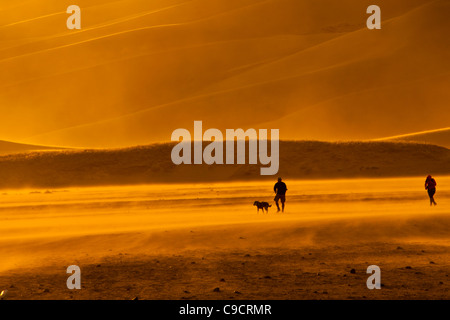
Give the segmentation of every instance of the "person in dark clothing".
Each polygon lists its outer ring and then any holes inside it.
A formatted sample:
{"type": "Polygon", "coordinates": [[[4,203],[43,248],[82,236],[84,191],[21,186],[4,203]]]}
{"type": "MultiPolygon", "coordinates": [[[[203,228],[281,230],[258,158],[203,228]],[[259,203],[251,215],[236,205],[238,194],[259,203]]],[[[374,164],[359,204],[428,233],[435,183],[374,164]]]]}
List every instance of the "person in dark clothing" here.
{"type": "Polygon", "coordinates": [[[287,190],[287,186],[286,185],[282,180],[281,178],[278,178],[278,182],[274,185],[274,191],[276,194],[274,200],[278,209],[277,212],[281,211],[280,210],[280,209],[278,201],[281,200],[282,208],[282,212],[284,212],[285,204],[285,195],[287,190]]]}
{"type": "Polygon", "coordinates": [[[437,204],[434,199],[434,195],[436,191],[436,186],[437,184],[434,178],[433,179],[431,175],[428,175],[425,182],[425,188],[428,192],[428,193],[430,200],[430,206],[434,205],[438,205],[437,204]]]}

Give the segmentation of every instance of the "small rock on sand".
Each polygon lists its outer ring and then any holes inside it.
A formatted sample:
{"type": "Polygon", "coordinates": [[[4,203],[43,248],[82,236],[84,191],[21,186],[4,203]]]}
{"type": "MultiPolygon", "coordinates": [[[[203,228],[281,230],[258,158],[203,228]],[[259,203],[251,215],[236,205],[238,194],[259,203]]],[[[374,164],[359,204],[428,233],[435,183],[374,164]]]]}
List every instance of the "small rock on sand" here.
{"type": "Polygon", "coordinates": [[[2,300],[6,299],[6,298],[8,294],[8,290],[3,290],[0,294],[0,300],[2,300]]]}

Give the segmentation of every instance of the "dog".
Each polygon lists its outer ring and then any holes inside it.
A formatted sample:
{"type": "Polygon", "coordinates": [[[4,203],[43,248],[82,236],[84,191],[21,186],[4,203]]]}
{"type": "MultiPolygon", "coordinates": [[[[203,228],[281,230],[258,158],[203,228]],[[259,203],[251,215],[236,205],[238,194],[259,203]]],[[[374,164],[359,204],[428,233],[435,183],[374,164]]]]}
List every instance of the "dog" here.
{"type": "Polygon", "coordinates": [[[268,213],[268,208],[272,206],[268,204],[270,203],[264,202],[255,201],[253,205],[257,207],[257,211],[259,214],[259,210],[262,209],[262,211],[266,210],[266,213],[268,213]]]}

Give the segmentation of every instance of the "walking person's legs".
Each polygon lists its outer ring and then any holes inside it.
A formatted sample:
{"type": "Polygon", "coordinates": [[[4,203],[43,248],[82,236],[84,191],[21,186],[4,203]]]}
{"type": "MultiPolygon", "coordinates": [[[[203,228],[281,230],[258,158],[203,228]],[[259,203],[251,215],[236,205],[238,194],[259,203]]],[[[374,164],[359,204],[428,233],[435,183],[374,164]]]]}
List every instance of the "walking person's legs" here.
{"type": "Polygon", "coordinates": [[[434,199],[435,189],[428,189],[428,194],[430,198],[430,206],[434,205],[432,204],[436,205],[437,205],[437,204],[434,199]]]}
{"type": "MultiPolygon", "coordinates": [[[[277,207],[277,212],[281,211],[280,210],[279,204],[278,202],[280,198],[279,195],[276,195],[274,199],[275,202],[277,207]]],[[[284,207],[284,204],[283,205],[284,207]]]]}

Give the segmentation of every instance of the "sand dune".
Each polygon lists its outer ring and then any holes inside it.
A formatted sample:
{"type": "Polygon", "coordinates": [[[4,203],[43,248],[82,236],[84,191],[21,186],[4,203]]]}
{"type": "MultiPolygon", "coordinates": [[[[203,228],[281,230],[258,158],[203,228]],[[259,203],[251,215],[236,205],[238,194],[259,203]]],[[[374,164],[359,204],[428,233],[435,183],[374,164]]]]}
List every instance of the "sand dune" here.
{"type": "Polygon", "coordinates": [[[378,4],[383,8],[384,28],[377,33],[365,29],[365,10],[370,2],[332,1],[318,5],[315,1],[272,0],[212,1],[88,1],[78,3],[83,9],[83,30],[71,33],[61,21],[66,17],[64,3],[49,0],[21,2],[13,6],[2,5],[0,61],[0,105],[7,109],[0,132],[4,139],[41,144],[87,147],[119,147],[167,140],[174,129],[191,125],[194,120],[203,120],[208,126],[223,129],[233,127],[272,127],[282,129],[283,139],[369,139],[444,127],[448,122],[446,110],[448,73],[448,47],[440,35],[448,34],[449,24],[443,12],[449,9],[447,1],[382,1],[378,4]],[[8,123],[23,123],[19,127],[8,123]]]}
{"type": "Polygon", "coordinates": [[[450,147],[450,128],[439,129],[435,130],[420,132],[389,137],[377,140],[381,141],[406,141],[424,143],[428,143],[442,146],[448,148],[450,147]]]}
{"type": "Polygon", "coordinates": [[[20,153],[24,153],[36,151],[62,150],[63,150],[63,148],[55,147],[44,146],[34,145],[30,145],[17,143],[5,141],[0,141],[0,155],[8,155],[20,153]]]}
{"type": "MultiPolygon", "coordinates": [[[[130,184],[161,183],[225,181],[273,180],[273,176],[260,176],[261,164],[253,165],[174,165],[171,159],[171,151],[174,144],[168,143],[122,149],[102,150],[75,150],[25,153],[0,157],[0,187],[4,189],[30,187],[44,187],[49,188],[67,186],[125,185],[130,184]]],[[[319,179],[369,177],[382,177],[444,175],[449,174],[450,150],[433,145],[409,143],[377,142],[332,143],[312,141],[302,141],[298,142],[280,141],[280,168],[277,174],[289,179],[319,179]]]]}

